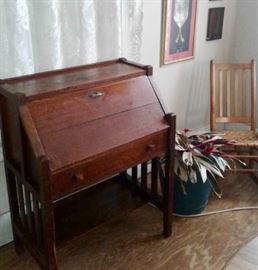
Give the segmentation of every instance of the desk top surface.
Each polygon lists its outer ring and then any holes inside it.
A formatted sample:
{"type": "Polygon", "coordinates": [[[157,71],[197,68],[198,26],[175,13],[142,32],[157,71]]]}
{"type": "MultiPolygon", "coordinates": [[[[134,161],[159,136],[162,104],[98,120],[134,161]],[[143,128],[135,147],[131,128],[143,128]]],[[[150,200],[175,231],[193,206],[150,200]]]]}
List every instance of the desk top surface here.
{"type": "Polygon", "coordinates": [[[34,99],[44,95],[44,96],[59,92],[57,93],[69,91],[74,88],[81,89],[88,87],[92,87],[98,84],[110,82],[132,77],[139,76],[146,74],[146,70],[144,70],[144,66],[140,67],[134,66],[118,60],[108,61],[99,63],[56,70],[32,74],[19,77],[9,78],[1,81],[0,87],[10,93],[14,94],[19,93],[24,95],[29,98],[34,99]]]}

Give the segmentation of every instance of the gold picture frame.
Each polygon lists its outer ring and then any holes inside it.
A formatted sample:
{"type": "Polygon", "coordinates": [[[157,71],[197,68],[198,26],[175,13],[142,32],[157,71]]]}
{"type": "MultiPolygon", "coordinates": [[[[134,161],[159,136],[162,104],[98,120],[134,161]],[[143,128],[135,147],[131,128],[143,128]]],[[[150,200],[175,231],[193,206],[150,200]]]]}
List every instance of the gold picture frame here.
{"type": "Polygon", "coordinates": [[[161,43],[161,47],[160,66],[181,61],[192,59],[194,56],[194,48],[196,16],[197,8],[197,0],[162,0],[162,10],[161,43]]]}

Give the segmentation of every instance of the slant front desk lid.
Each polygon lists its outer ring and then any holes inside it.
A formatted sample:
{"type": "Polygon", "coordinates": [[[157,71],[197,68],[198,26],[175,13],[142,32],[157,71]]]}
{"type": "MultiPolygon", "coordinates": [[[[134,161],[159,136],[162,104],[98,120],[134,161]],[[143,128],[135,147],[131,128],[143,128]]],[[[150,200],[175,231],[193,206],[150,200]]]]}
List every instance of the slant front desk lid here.
{"type": "MultiPolygon", "coordinates": [[[[167,132],[169,126],[164,119],[164,113],[150,81],[147,75],[148,67],[139,67],[118,61],[111,61],[104,64],[92,65],[61,71],[34,76],[26,76],[18,80],[12,79],[6,81],[7,88],[25,95],[26,103],[21,107],[25,107],[36,133],[50,162],[51,173],[57,173],[61,170],[92,160],[123,145],[139,140],[149,135],[167,132]]],[[[23,122],[26,126],[27,117],[22,114],[23,122]]]]}
{"type": "Polygon", "coordinates": [[[168,127],[163,118],[163,113],[148,80],[149,79],[144,76],[122,81],[95,89],[84,90],[71,94],[65,94],[30,102],[29,107],[30,111],[44,148],[50,160],[50,166],[52,170],[57,170],[92,157],[133,141],[162,130],[168,127]]]}

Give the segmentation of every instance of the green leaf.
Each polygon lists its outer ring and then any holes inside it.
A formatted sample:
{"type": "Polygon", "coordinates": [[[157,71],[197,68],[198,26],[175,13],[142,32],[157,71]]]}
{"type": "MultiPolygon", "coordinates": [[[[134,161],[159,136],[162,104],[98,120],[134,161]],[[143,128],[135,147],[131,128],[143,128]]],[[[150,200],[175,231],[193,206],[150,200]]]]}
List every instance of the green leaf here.
{"type": "Polygon", "coordinates": [[[202,179],[203,183],[205,183],[207,179],[207,170],[205,166],[200,163],[198,163],[198,164],[200,175],[202,179]]]}
{"type": "Polygon", "coordinates": [[[208,179],[212,189],[215,194],[218,198],[221,198],[222,196],[222,192],[220,187],[215,177],[209,177],[208,179]]]}
{"type": "Polygon", "coordinates": [[[195,170],[193,169],[191,169],[190,172],[190,181],[193,183],[197,183],[197,174],[195,170]]]}
{"type": "Polygon", "coordinates": [[[188,180],[188,174],[184,167],[180,164],[179,160],[176,157],[175,162],[175,163],[174,167],[175,165],[174,171],[175,173],[182,181],[187,182],[188,180]]]}
{"type": "Polygon", "coordinates": [[[210,163],[199,157],[195,157],[195,161],[196,161],[200,164],[201,164],[210,172],[212,172],[217,175],[221,177],[222,178],[224,178],[221,172],[217,167],[210,163]]]}
{"type": "Polygon", "coordinates": [[[184,163],[188,166],[192,166],[193,165],[193,161],[192,154],[191,152],[184,152],[182,156],[182,159],[184,163]]]}
{"type": "Polygon", "coordinates": [[[224,158],[218,156],[212,155],[211,156],[211,157],[216,163],[222,172],[225,172],[226,167],[228,167],[230,170],[231,168],[228,163],[224,158]]]}

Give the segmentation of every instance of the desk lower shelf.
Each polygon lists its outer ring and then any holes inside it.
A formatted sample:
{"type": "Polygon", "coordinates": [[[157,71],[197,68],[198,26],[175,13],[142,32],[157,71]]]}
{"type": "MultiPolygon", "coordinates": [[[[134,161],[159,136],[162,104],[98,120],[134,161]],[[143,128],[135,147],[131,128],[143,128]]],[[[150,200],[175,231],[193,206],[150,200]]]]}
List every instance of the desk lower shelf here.
{"type": "Polygon", "coordinates": [[[143,205],[146,201],[141,197],[135,194],[131,188],[128,188],[129,184],[124,181],[118,175],[100,184],[88,188],[83,191],[73,195],[70,197],[55,203],[54,207],[56,231],[56,239],[58,245],[95,227],[106,222],[111,219],[127,213],[143,205]]]}

